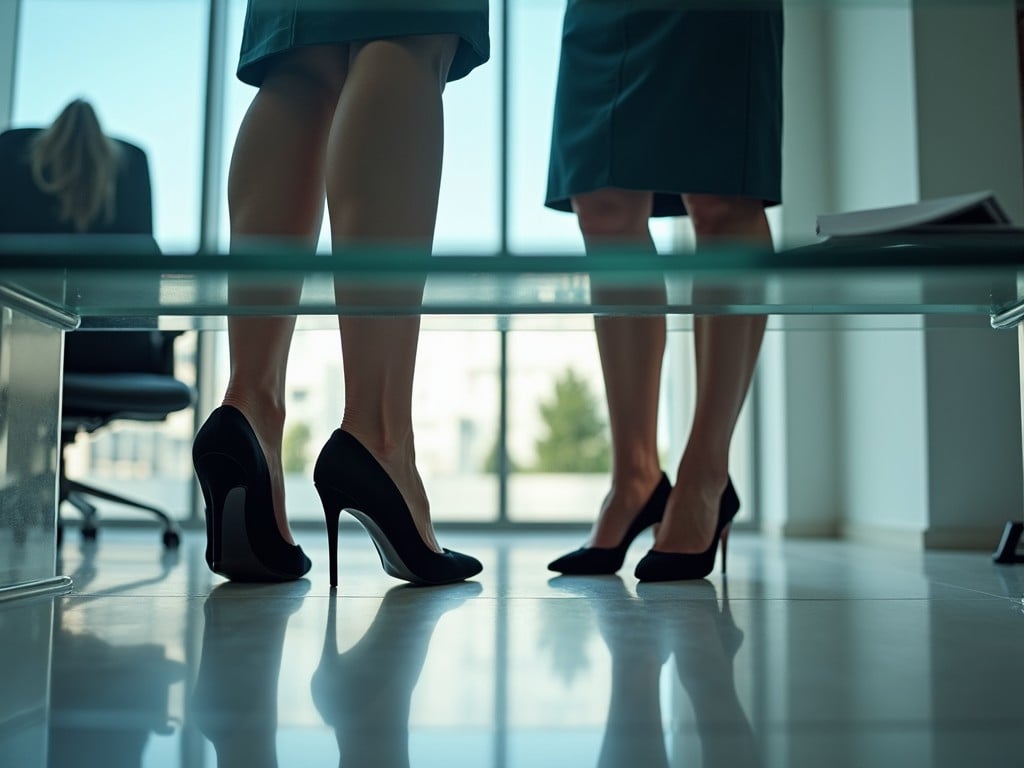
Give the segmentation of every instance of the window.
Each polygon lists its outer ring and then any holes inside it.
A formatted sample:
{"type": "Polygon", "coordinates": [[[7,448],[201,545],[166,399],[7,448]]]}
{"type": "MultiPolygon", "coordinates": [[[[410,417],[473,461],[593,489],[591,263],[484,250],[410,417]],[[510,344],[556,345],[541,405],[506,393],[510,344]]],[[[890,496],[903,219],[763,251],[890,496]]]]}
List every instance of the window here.
{"type": "MultiPolygon", "coordinates": [[[[499,505],[497,474],[488,463],[497,442],[498,340],[495,332],[440,329],[436,328],[424,332],[420,340],[413,409],[417,439],[417,457],[435,520],[485,522],[496,518],[499,505]]],[[[500,247],[499,217],[500,179],[499,170],[500,70],[494,63],[500,55],[500,6],[492,9],[492,63],[449,85],[444,95],[446,148],[434,248],[436,253],[496,253],[500,247]]],[[[286,488],[290,515],[295,521],[319,519],[319,502],[311,482],[312,468],[320,447],[339,424],[344,410],[344,389],[338,333],[333,318],[300,319],[290,355],[287,389],[286,488]]],[[[226,200],[227,175],[234,138],[256,90],[236,79],[235,72],[246,3],[242,0],[231,0],[224,77],[226,99],[222,138],[221,201],[226,200]]],[[[227,335],[213,332],[219,366],[212,388],[219,396],[227,382],[227,335]]],[[[228,248],[230,230],[227,206],[222,204],[219,219],[219,248],[228,248]]],[[[330,251],[329,220],[325,214],[318,250],[330,251]]]]}
{"type": "MultiPolygon", "coordinates": [[[[155,236],[163,251],[190,251],[198,247],[202,132],[203,124],[209,0],[147,0],[141,3],[118,0],[23,0],[20,20],[12,122],[16,127],[49,125],[69,101],[79,96],[93,103],[105,132],[143,147],[148,156],[152,185],[155,236]]],[[[69,474],[141,500],[156,499],[176,518],[190,515],[192,507],[190,450],[193,427],[192,409],[174,414],[161,426],[120,421],[96,433],[96,437],[80,437],[68,452],[69,474]]],[[[194,385],[194,336],[183,336],[176,342],[177,376],[194,385]]],[[[104,516],[139,517],[121,506],[100,504],[104,516]]]]}
{"type": "MultiPolygon", "coordinates": [[[[227,172],[235,136],[255,91],[235,78],[246,0],[211,5],[210,0],[25,0],[20,25],[13,115],[16,126],[48,124],[71,97],[85,96],[94,103],[107,130],[142,145],[149,154],[153,178],[156,237],[166,251],[191,251],[200,244],[200,209],[214,212],[211,243],[220,250],[228,248],[227,172]],[[207,126],[218,126],[211,156],[217,158],[215,201],[203,200],[203,137],[207,126]],[[223,99],[206,115],[207,65],[222,87],[223,99]],[[224,13],[223,38],[212,41],[217,54],[207,61],[211,13],[224,13]]],[[[418,457],[437,520],[542,522],[591,521],[607,489],[607,410],[590,318],[518,318],[480,326],[427,317],[420,345],[414,403],[418,457]],[[554,466],[540,455],[546,442],[557,441],[544,414],[560,407],[557,397],[574,397],[587,405],[582,414],[595,436],[590,463],[554,466]],[[511,473],[502,479],[497,456],[504,439],[511,473]],[[506,423],[502,423],[502,388],[507,394],[506,423]]],[[[551,125],[564,5],[528,0],[491,3],[492,62],[449,86],[445,94],[446,148],[435,245],[437,253],[511,254],[524,257],[584,251],[574,216],[543,208],[551,125]],[[501,113],[505,86],[509,111],[501,113]]],[[[338,336],[333,318],[300,319],[288,374],[288,504],[297,520],[317,518],[320,506],[309,478],[318,449],[342,416],[344,394],[338,336]]],[[[191,490],[169,493],[192,476],[188,454],[193,415],[182,412],[154,431],[125,425],[79,453],[75,460],[84,472],[107,474],[149,496],[145,483],[159,483],[161,499],[171,499],[176,514],[201,516],[190,500],[191,490]]],[[[659,445],[667,471],[677,461],[693,406],[692,335],[685,320],[671,319],[660,408],[659,445]]],[[[226,333],[209,332],[207,338],[216,350],[217,369],[198,372],[198,384],[210,408],[223,392],[227,369],[226,333]]],[[[747,514],[753,506],[748,407],[734,441],[734,466],[747,514]]],[[[658,250],[693,242],[685,222],[658,220],[651,225],[658,250]]],[[[187,334],[177,344],[184,376],[195,369],[195,339],[187,334]]],[[[318,248],[330,249],[326,220],[318,248]]]]}
{"type": "Polygon", "coordinates": [[[208,0],[148,0],[134,3],[121,0],[23,0],[16,67],[13,118],[14,126],[47,126],[73,98],[84,97],[92,103],[106,132],[140,145],[148,154],[153,187],[155,236],[165,251],[190,251],[198,247],[202,132],[203,127],[208,0]]]}

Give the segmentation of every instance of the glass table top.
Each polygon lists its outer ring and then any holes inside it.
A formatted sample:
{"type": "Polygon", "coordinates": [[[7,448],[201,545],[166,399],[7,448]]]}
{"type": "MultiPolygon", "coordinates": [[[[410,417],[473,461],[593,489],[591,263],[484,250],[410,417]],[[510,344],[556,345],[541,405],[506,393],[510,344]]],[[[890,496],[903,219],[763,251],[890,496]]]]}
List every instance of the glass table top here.
{"type": "Polygon", "coordinates": [[[264,244],[234,253],[165,254],[148,238],[0,236],[0,304],[30,306],[67,325],[131,326],[151,318],[188,318],[187,327],[218,327],[225,315],[389,315],[402,314],[479,316],[580,315],[600,314],[969,315],[990,317],[995,327],[1015,325],[1024,289],[1024,231],[1013,229],[981,231],[923,231],[882,236],[840,238],[772,251],[749,246],[657,255],[634,253],[622,248],[594,255],[423,255],[400,249],[354,249],[333,254],[309,254],[284,244],[264,244]]]}

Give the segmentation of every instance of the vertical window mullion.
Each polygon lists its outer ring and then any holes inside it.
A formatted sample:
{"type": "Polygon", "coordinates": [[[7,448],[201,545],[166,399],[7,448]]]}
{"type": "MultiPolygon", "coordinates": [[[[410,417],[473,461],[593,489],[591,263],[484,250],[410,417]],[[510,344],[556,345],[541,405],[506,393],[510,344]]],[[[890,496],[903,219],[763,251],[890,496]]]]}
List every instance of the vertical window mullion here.
{"type": "Polygon", "coordinates": [[[17,58],[19,27],[18,23],[21,0],[16,0],[12,3],[0,3],[0,59],[0,129],[5,128],[10,124],[14,106],[14,97],[15,73],[17,58]]]}
{"type": "Polygon", "coordinates": [[[216,251],[220,246],[218,239],[218,226],[221,204],[220,198],[223,145],[223,129],[225,102],[224,71],[226,64],[226,51],[228,2],[210,0],[209,7],[208,46],[203,137],[200,238],[200,251],[216,251]]]}
{"type": "MultiPolygon", "coordinates": [[[[509,94],[510,60],[509,4],[512,0],[504,0],[501,4],[500,45],[500,124],[499,234],[499,258],[509,258],[509,193],[510,189],[509,168],[509,94]]],[[[499,372],[499,444],[498,523],[505,524],[509,521],[508,502],[509,465],[507,445],[508,425],[508,322],[506,318],[499,318],[500,367],[499,372]]]]}
{"type": "MultiPolygon", "coordinates": [[[[219,222],[221,210],[221,173],[223,153],[223,130],[225,102],[224,72],[227,60],[226,44],[229,3],[221,0],[210,0],[207,48],[206,91],[203,120],[203,138],[201,188],[199,250],[206,252],[216,252],[224,246],[219,241],[219,222]]],[[[211,404],[214,369],[212,353],[216,346],[206,333],[197,331],[195,368],[196,375],[197,403],[194,412],[194,432],[198,430],[211,404]]],[[[190,522],[202,523],[201,497],[196,487],[191,497],[190,522]]]]}

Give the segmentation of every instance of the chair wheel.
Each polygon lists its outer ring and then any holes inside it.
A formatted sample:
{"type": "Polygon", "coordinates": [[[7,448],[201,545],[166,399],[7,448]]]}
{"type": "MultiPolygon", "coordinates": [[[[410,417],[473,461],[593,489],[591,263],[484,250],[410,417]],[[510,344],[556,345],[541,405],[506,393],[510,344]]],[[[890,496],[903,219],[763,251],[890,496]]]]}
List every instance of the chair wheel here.
{"type": "Polygon", "coordinates": [[[91,541],[96,541],[98,534],[98,528],[94,527],[85,527],[81,529],[81,535],[84,540],[91,541]]]}
{"type": "Polygon", "coordinates": [[[173,530],[164,530],[162,537],[163,544],[166,549],[177,549],[181,542],[180,536],[178,532],[173,530]]]}

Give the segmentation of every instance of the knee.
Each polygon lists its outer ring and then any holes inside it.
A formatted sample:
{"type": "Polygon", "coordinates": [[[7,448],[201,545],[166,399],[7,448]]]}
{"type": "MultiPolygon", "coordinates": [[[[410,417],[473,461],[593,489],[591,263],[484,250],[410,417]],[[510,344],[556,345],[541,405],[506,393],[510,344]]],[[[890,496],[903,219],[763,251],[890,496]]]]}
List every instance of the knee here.
{"type": "Polygon", "coordinates": [[[459,36],[448,34],[416,35],[368,41],[355,46],[352,52],[353,61],[357,56],[374,59],[375,66],[384,64],[386,60],[396,64],[399,60],[435,82],[442,92],[447,81],[449,71],[457,50],[459,41],[459,36]]]}
{"type": "Polygon", "coordinates": [[[651,212],[652,199],[649,193],[615,189],[604,189],[572,197],[572,204],[581,231],[585,239],[621,239],[642,235],[648,231],[648,222],[651,212]]]}
{"type": "Polygon", "coordinates": [[[347,76],[348,64],[347,49],[342,46],[313,46],[295,50],[283,55],[273,63],[261,88],[286,94],[292,98],[300,98],[314,106],[321,106],[332,111],[336,106],[347,76]]]}
{"type": "Polygon", "coordinates": [[[682,197],[696,234],[707,236],[726,236],[742,229],[746,222],[763,215],[763,202],[757,199],[732,196],[693,194],[682,197]]]}

